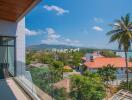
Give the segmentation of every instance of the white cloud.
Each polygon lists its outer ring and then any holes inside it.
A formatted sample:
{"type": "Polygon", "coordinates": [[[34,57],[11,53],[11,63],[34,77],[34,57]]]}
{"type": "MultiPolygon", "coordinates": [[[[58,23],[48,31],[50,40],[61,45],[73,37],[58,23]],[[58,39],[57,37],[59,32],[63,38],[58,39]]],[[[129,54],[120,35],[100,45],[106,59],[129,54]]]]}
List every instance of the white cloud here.
{"type": "Polygon", "coordinates": [[[55,30],[51,28],[46,28],[46,32],[49,34],[55,34],[55,30]]]}
{"type": "Polygon", "coordinates": [[[104,31],[102,30],[104,29],[99,26],[93,26],[93,28],[92,29],[96,31],[104,31]]]}
{"type": "Polygon", "coordinates": [[[68,38],[64,38],[58,34],[57,33],[53,28],[46,28],[46,32],[48,36],[47,37],[46,39],[41,40],[42,43],[49,44],[58,44],[67,45],[80,46],[81,45],[80,41],[74,40],[72,40],[68,38]]]}
{"type": "Polygon", "coordinates": [[[42,33],[42,31],[41,30],[35,31],[37,30],[29,30],[27,27],[25,30],[26,35],[29,36],[35,36],[42,33]]]}
{"type": "Polygon", "coordinates": [[[48,40],[55,40],[61,37],[60,36],[60,35],[57,34],[54,29],[50,28],[46,28],[46,32],[48,35],[48,40]]]}
{"type": "Polygon", "coordinates": [[[65,13],[69,13],[69,10],[66,10],[60,7],[54,5],[48,6],[50,5],[44,5],[44,8],[49,11],[53,11],[56,12],[56,15],[63,15],[65,13]]]}
{"type": "Polygon", "coordinates": [[[94,21],[98,23],[103,23],[104,22],[102,18],[98,18],[96,17],[95,16],[94,21]]]}

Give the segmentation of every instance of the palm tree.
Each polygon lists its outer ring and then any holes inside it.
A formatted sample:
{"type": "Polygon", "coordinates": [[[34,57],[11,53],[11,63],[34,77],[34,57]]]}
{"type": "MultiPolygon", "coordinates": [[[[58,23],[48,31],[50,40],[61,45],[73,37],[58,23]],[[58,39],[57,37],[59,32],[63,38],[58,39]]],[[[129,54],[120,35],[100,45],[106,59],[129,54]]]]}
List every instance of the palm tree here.
{"type": "Polygon", "coordinates": [[[130,20],[130,16],[128,13],[126,16],[122,16],[121,19],[115,20],[115,23],[110,25],[114,28],[106,34],[109,36],[111,36],[110,38],[110,42],[109,40],[110,44],[112,42],[116,42],[118,43],[118,47],[119,49],[123,49],[125,53],[126,70],[127,84],[129,89],[128,78],[128,69],[127,54],[128,50],[131,48],[132,34],[132,22],[130,20]]]}

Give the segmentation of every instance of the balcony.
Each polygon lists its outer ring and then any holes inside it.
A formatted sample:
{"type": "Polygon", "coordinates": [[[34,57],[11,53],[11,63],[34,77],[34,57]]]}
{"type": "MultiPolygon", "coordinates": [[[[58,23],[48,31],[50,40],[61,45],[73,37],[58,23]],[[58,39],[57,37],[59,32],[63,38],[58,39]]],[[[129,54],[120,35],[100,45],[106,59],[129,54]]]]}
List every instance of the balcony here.
{"type": "Polygon", "coordinates": [[[0,98],[2,98],[4,100],[32,100],[30,99],[37,100],[52,100],[52,99],[49,95],[45,93],[39,88],[32,83],[32,88],[28,89],[30,88],[26,88],[29,87],[25,84],[23,84],[24,82],[21,83],[19,79],[17,78],[9,78],[5,79],[1,79],[0,82],[0,98]],[[33,88],[34,86],[34,90],[33,88]]]}
{"type": "Polygon", "coordinates": [[[0,80],[0,98],[3,98],[3,100],[28,100],[31,98],[19,87],[21,86],[17,85],[13,79],[14,78],[7,78],[9,79],[4,79],[0,80]]]}

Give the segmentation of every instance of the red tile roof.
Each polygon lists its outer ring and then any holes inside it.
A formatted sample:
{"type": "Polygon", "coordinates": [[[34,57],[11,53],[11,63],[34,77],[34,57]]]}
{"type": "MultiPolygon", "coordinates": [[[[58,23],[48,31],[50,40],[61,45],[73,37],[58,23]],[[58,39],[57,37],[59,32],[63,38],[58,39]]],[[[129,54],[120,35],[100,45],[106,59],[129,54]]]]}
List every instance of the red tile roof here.
{"type": "MultiPolygon", "coordinates": [[[[94,69],[99,68],[103,68],[101,67],[105,66],[109,64],[113,65],[117,68],[124,68],[126,66],[125,63],[125,58],[108,58],[102,57],[99,57],[95,58],[93,62],[88,61],[83,64],[89,68],[96,68],[94,69]]],[[[132,62],[128,62],[128,66],[131,67],[132,67],[132,62]]]]}
{"type": "Polygon", "coordinates": [[[81,59],[85,61],[87,60],[86,57],[82,57],[81,59]]]}
{"type": "Polygon", "coordinates": [[[64,66],[64,69],[73,69],[69,66],[64,66]]]}

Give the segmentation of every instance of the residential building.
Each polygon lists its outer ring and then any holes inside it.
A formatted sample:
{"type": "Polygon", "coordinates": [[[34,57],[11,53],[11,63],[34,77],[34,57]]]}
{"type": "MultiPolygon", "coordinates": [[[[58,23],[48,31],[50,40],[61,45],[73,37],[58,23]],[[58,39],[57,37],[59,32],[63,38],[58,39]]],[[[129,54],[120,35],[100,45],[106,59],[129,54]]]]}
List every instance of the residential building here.
{"type": "MultiPolygon", "coordinates": [[[[122,78],[125,77],[126,69],[126,67],[125,58],[120,57],[110,58],[102,57],[98,57],[94,59],[89,60],[91,61],[87,61],[83,64],[87,67],[88,70],[96,72],[99,68],[103,68],[103,66],[105,66],[109,64],[112,65],[114,65],[115,68],[117,68],[117,74],[118,78],[122,78]]],[[[131,68],[132,68],[132,62],[129,62],[128,60],[128,67],[131,68]]],[[[130,76],[132,76],[131,74],[130,72],[130,76]]]]}
{"type": "Polygon", "coordinates": [[[29,100],[25,94],[26,94],[35,100],[40,100],[40,97],[37,96],[37,92],[35,88],[35,85],[33,84],[30,72],[25,70],[26,67],[25,62],[25,28],[25,15],[38,3],[39,3],[40,0],[0,0],[0,79],[3,79],[1,80],[0,81],[0,98],[2,98],[2,100],[29,100]],[[23,90],[17,87],[19,87],[20,86],[23,90]],[[9,77],[11,77],[12,75],[13,79],[9,77]],[[19,86],[17,85],[15,84],[19,84],[19,86]],[[24,91],[25,93],[21,92],[24,91]]]}

